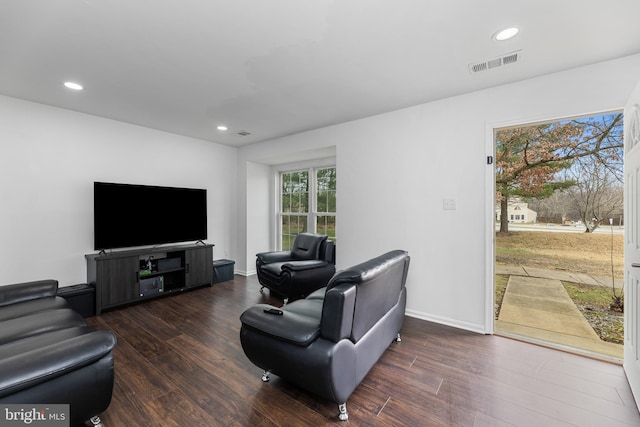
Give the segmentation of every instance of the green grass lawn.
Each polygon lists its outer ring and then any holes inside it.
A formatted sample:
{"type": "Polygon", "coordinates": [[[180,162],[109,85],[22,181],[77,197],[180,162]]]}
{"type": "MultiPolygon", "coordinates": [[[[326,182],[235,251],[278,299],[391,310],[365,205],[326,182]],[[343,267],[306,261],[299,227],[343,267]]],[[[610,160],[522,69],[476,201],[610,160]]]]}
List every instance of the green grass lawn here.
{"type": "MultiPolygon", "coordinates": [[[[611,277],[613,264],[614,277],[623,278],[623,235],[575,233],[558,233],[523,231],[524,232],[496,233],[496,263],[504,265],[525,266],[589,274],[595,276],[611,277]]],[[[573,301],[603,341],[623,343],[623,315],[610,309],[614,294],[610,286],[593,286],[582,284],[563,282],[564,287],[573,301]]],[[[495,315],[497,320],[509,276],[495,275],[495,315]]],[[[616,293],[620,294],[621,290],[616,288],[616,293]]]]}
{"type": "Polygon", "coordinates": [[[598,334],[602,340],[622,344],[624,339],[623,315],[610,309],[610,305],[613,297],[613,291],[610,287],[596,286],[567,282],[562,283],[573,301],[598,334]]]}

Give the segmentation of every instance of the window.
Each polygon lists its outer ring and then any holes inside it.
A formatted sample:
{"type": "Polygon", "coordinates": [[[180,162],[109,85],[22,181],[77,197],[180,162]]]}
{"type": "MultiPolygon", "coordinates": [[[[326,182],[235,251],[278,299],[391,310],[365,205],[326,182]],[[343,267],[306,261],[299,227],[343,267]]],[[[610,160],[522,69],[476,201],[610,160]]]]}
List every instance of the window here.
{"type": "Polygon", "coordinates": [[[323,167],[304,170],[285,172],[280,172],[280,207],[279,211],[280,239],[281,250],[289,250],[297,233],[308,231],[328,235],[335,243],[336,235],[336,167],[323,167]]]}
{"type": "Polygon", "coordinates": [[[309,171],[297,171],[291,172],[281,173],[281,246],[283,250],[289,250],[296,234],[307,231],[307,227],[309,208],[309,171]]]}
{"type": "Polygon", "coordinates": [[[335,242],[336,234],[336,170],[334,166],[333,168],[316,169],[316,199],[315,222],[315,228],[317,233],[328,235],[330,239],[335,242]]]}

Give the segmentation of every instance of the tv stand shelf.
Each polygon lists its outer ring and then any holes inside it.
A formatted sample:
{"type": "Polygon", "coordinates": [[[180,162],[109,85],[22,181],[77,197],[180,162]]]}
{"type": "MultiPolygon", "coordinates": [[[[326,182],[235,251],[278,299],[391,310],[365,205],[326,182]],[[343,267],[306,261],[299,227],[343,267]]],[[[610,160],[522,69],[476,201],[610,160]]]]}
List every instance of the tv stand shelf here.
{"type": "Polygon", "coordinates": [[[171,246],[85,255],[87,263],[87,282],[96,285],[96,314],[100,314],[103,310],[122,306],[156,297],[213,284],[213,245],[207,244],[171,246]]]}

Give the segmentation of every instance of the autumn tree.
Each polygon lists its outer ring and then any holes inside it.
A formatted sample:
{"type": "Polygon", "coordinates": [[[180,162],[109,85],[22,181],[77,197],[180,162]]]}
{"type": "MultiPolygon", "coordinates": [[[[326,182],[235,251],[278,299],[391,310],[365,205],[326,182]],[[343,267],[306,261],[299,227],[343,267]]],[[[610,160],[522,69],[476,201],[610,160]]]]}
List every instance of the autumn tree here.
{"type": "Polygon", "coordinates": [[[561,171],[569,169],[576,159],[592,156],[603,165],[617,162],[621,159],[620,151],[623,147],[622,136],[622,113],[524,127],[500,129],[496,133],[496,196],[500,203],[500,232],[508,232],[508,204],[511,197],[549,197],[555,190],[568,188],[576,183],[572,179],[559,179],[561,171]]]}

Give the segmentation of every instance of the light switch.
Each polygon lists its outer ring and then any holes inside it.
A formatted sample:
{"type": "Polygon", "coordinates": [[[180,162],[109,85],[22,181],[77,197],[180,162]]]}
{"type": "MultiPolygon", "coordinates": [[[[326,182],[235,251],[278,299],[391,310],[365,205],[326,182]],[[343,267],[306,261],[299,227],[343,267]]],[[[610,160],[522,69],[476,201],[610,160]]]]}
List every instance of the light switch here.
{"type": "Polygon", "coordinates": [[[456,199],[450,198],[444,198],[443,201],[443,209],[446,210],[455,210],[456,208],[456,199]]]}

